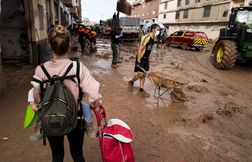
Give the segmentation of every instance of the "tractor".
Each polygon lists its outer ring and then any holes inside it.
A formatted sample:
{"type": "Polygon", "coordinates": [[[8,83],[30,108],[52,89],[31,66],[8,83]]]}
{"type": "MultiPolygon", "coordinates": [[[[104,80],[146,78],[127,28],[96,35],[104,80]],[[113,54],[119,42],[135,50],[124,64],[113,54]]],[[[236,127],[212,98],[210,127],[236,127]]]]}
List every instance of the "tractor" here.
{"type": "Polygon", "coordinates": [[[220,29],[220,33],[218,38],[214,41],[214,45],[212,50],[211,59],[212,64],[218,69],[224,70],[228,70],[233,68],[236,62],[245,62],[251,60],[252,60],[252,6],[248,6],[246,7],[240,7],[232,8],[230,18],[227,27],[225,28],[220,29]]]}

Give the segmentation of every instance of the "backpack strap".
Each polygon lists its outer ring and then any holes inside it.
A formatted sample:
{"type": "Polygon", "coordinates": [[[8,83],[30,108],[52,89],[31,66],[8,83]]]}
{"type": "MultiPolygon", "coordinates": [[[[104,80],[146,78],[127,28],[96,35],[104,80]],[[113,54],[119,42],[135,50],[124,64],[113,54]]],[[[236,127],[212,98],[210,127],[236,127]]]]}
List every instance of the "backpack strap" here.
{"type": "MultiPolygon", "coordinates": [[[[78,101],[77,100],[78,104],[79,106],[80,104],[80,114],[78,115],[83,116],[83,112],[84,114],[82,106],[81,101],[84,95],[84,94],[80,86],[80,62],[77,60],[75,61],[77,66],[76,67],[76,72],[78,83],[79,92],[78,101]]],[[[82,122],[81,127],[82,129],[84,126],[82,122]]]]}
{"type": "Polygon", "coordinates": [[[66,78],[67,74],[69,73],[73,66],[73,63],[71,63],[68,67],[63,76],[61,77],[66,78]]]}
{"type": "Polygon", "coordinates": [[[81,101],[82,98],[84,94],[82,91],[82,90],[80,86],[80,62],[76,60],[75,63],[76,61],[76,77],[78,82],[79,92],[79,100],[81,101]]]}
{"type": "Polygon", "coordinates": [[[76,61],[77,67],[76,73],[78,82],[79,85],[80,83],[80,65],[79,61],[76,61]]]}
{"type": "Polygon", "coordinates": [[[46,69],[44,65],[45,64],[41,64],[40,66],[42,70],[48,79],[49,80],[52,78],[46,69]]]}

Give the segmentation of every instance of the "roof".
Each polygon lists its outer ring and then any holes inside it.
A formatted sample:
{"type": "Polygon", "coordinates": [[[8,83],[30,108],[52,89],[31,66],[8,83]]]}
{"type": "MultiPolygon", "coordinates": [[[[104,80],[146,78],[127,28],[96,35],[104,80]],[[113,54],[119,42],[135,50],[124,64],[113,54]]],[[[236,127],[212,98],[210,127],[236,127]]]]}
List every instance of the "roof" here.
{"type": "Polygon", "coordinates": [[[196,31],[184,30],[178,30],[181,32],[192,32],[201,33],[205,33],[202,31],[196,31]]]}

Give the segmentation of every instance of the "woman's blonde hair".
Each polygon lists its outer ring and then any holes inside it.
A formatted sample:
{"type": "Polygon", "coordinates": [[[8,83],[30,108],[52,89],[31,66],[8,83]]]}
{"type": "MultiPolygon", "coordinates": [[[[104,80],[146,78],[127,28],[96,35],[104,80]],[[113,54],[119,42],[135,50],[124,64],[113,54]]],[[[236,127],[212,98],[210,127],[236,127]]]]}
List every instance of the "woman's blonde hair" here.
{"type": "Polygon", "coordinates": [[[61,56],[67,53],[70,45],[70,38],[68,30],[63,26],[61,25],[56,25],[50,32],[48,38],[50,45],[55,54],[61,56]]]}

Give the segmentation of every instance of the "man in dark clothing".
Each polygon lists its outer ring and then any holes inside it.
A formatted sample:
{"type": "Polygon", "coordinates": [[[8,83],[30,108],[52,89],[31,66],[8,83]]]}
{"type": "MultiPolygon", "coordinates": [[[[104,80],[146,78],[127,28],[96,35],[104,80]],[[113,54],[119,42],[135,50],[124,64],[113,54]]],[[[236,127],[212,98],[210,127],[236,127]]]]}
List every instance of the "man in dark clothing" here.
{"type": "Polygon", "coordinates": [[[84,30],[81,25],[80,27],[79,25],[79,27],[78,36],[79,34],[78,39],[81,46],[81,52],[85,51],[84,50],[84,30]]]}
{"type": "Polygon", "coordinates": [[[112,66],[113,68],[117,68],[118,57],[119,51],[119,46],[121,34],[121,28],[117,31],[112,31],[111,34],[111,42],[112,56],[113,56],[112,61],[112,66]]]}
{"type": "Polygon", "coordinates": [[[157,37],[159,34],[159,32],[160,28],[158,24],[155,24],[151,25],[151,32],[142,37],[139,49],[138,48],[138,53],[136,57],[135,70],[134,70],[136,74],[134,76],[132,80],[128,82],[129,89],[132,93],[134,83],[136,80],[140,79],[140,88],[139,95],[146,97],[149,97],[149,94],[143,90],[146,74],[147,71],[149,71],[149,57],[151,53],[154,43],[157,39],[157,37]]]}

